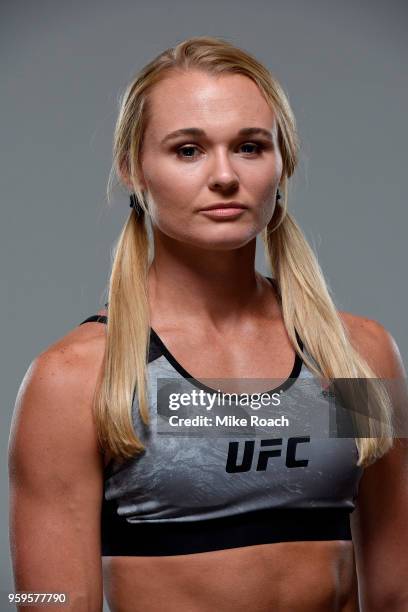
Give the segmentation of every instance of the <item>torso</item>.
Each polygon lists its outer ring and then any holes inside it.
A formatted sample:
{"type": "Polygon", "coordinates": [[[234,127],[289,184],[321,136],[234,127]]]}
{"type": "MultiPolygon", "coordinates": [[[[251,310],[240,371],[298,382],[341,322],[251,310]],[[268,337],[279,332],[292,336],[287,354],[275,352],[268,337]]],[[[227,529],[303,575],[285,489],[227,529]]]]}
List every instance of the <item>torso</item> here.
{"type": "Polygon", "coordinates": [[[356,576],[352,543],[344,541],[327,541],[323,542],[298,542],[278,543],[187,555],[167,557],[103,557],[105,594],[112,612],[209,612],[302,612],[358,612],[356,576]]]}
{"type": "MultiPolygon", "coordinates": [[[[312,612],[358,612],[357,582],[352,542],[343,540],[312,542],[285,542],[182,555],[154,557],[103,557],[104,589],[112,612],[151,612],[162,610],[182,612],[231,611],[250,610],[254,612],[269,611],[312,612]]],[[[234,377],[286,379],[291,371],[295,355],[282,321],[277,318],[271,325],[260,325],[245,336],[232,337],[223,345],[205,340],[204,345],[212,346],[211,352],[193,349],[204,344],[195,332],[188,335],[160,326],[158,321],[152,325],[176,358],[193,376],[202,379],[216,377],[221,370],[224,377],[234,377]]],[[[93,347],[93,356],[88,367],[99,368],[104,348],[105,326],[98,323],[89,323],[76,328],[61,341],[84,342],[93,347]],[[96,352],[101,358],[94,359],[96,352]]],[[[340,312],[345,323],[357,333],[364,325],[364,318],[340,312]]],[[[98,314],[108,314],[102,309],[98,314]]],[[[105,466],[110,461],[106,455],[105,466]]]]}

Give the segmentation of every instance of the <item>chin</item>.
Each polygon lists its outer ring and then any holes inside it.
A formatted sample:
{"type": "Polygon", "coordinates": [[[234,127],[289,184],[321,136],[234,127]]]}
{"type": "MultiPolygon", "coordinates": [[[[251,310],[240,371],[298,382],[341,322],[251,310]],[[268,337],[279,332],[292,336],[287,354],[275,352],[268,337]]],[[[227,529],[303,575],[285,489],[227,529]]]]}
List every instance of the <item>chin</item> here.
{"type": "Polygon", "coordinates": [[[211,232],[204,234],[179,237],[178,239],[182,242],[189,244],[198,248],[220,251],[227,251],[242,248],[251,241],[256,238],[257,234],[253,232],[236,232],[223,232],[225,233],[218,232],[217,236],[211,236],[211,232]]]}
{"type": "Polygon", "coordinates": [[[186,223],[183,227],[183,223],[172,224],[164,225],[166,224],[155,225],[156,229],[164,236],[181,243],[194,247],[208,250],[225,251],[238,249],[243,247],[250,242],[254,240],[264,227],[263,223],[256,223],[252,222],[240,223],[222,222],[211,224],[204,224],[186,223]]]}

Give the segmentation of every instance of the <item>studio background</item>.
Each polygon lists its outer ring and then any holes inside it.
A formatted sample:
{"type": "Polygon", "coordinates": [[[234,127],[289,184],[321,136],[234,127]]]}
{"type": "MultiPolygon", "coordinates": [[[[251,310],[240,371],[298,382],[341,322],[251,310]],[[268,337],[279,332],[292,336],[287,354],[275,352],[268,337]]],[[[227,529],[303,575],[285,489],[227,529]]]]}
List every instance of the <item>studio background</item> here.
{"type": "MultiPolygon", "coordinates": [[[[408,350],[406,267],[408,251],[406,241],[408,210],[406,201],[407,149],[407,5],[402,1],[372,1],[275,0],[207,0],[201,3],[182,0],[56,2],[15,0],[1,4],[0,36],[2,84],[1,111],[1,219],[2,315],[0,320],[2,344],[2,402],[0,436],[0,553],[1,609],[8,605],[6,593],[13,590],[8,534],[7,447],[11,417],[19,385],[31,361],[37,354],[103,306],[103,295],[109,272],[111,250],[130,210],[125,193],[117,190],[109,208],[104,194],[111,164],[112,137],[120,93],[139,68],[163,50],[192,35],[220,36],[256,55],[277,76],[288,95],[297,120],[301,144],[300,163],[291,187],[289,206],[317,254],[338,308],[379,321],[392,333],[406,365],[408,350]]],[[[257,269],[267,273],[260,243],[257,253],[257,269]]]]}

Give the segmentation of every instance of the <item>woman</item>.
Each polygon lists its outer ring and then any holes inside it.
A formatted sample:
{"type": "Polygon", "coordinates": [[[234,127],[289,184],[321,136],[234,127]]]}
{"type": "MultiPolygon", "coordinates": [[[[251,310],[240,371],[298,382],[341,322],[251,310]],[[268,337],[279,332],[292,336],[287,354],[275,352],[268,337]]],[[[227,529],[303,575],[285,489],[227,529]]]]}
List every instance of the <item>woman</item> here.
{"type": "Polygon", "coordinates": [[[308,436],[254,438],[160,435],[159,379],[168,377],[207,391],[217,388],[207,380],[230,379],[266,379],[259,389],[271,391],[293,391],[306,378],[404,378],[403,366],[395,341],[379,322],[336,310],[314,255],[287,208],[287,185],[296,167],[298,148],[295,122],[286,94],[264,66],[244,51],[220,39],[198,36],[162,53],[142,70],[125,91],[115,132],[114,167],[131,194],[131,211],[115,250],[106,309],[82,323],[34,359],[19,390],[10,446],[11,506],[11,543],[17,591],[67,592],[72,610],[100,611],[103,585],[112,611],[337,611],[364,611],[408,609],[408,591],[402,576],[408,575],[406,514],[408,505],[407,445],[391,439],[391,399],[379,386],[374,395],[385,427],[375,436],[321,440],[308,436]],[[256,235],[262,235],[275,279],[264,278],[255,269],[256,235]],[[385,559],[394,569],[386,573],[385,559]]]}

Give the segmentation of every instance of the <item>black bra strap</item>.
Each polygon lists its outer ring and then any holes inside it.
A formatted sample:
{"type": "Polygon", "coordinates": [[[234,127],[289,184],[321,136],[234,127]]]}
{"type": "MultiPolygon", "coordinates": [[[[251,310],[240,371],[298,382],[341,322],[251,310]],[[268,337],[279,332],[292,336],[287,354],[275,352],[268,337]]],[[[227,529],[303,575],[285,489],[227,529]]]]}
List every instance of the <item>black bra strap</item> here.
{"type": "Polygon", "coordinates": [[[107,317],[103,315],[94,315],[89,317],[81,323],[79,324],[81,325],[87,322],[97,322],[107,324],[107,317]]]}

